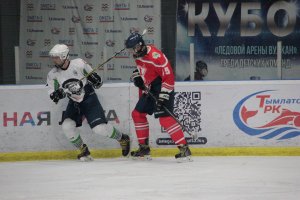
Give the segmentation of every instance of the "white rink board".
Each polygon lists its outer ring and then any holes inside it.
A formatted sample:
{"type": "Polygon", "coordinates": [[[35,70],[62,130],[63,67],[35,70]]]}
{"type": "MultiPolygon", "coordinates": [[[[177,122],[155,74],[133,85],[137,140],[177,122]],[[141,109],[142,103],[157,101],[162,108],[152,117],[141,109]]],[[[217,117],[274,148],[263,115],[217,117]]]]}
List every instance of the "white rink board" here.
{"type": "MultiPolygon", "coordinates": [[[[200,130],[198,135],[207,139],[206,144],[192,145],[194,147],[218,147],[241,146],[299,146],[300,142],[299,130],[300,98],[300,81],[259,81],[249,82],[240,81],[236,82],[176,82],[176,91],[197,95],[195,101],[198,105],[197,110],[199,116],[191,118],[198,120],[199,124],[194,124],[193,128],[200,130]],[[258,92],[262,92],[245,99],[235,116],[234,110],[240,102],[248,96],[258,92]],[[284,115],[276,126],[270,123],[283,114],[284,115]],[[258,134],[254,131],[266,130],[263,125],[268,125],[268,130],[258,134]],[[238,128],[237,120],[247,127],[245,133],[245,126],[238,128]],[[241,112],[243,106],[247,108],[247,112],[241,112]],[[291,113],[286,115],[287,109],[291,113]],[[259,106],[263,101],[263,107],[259,106]],[[256,96],[265,96],[264,98],[256,96]],[[288,139],[279,139],[284,137],[288,139]]],[[[67,150],[73,148],[63,133],[58,123],[61,119],[62,111],[66,108],[67,98],[56,105],[50,100],[45,86],[0,86],[0,138],[0,152],[33,151],[67,150]],[[47,112],[39,116],[38,112],[47,112]],[[46,121],[49,116],[49,122],[46,121]],[[15,123],[12,118],[16,119],[15,123]]],[[[132,135],[136,147],[136,138],[133,123],[131,117],[131,112],[137,102],[138,90],[131,84],[127,83],[105,84],[97,93],[101,103],[106,112],[106,116],[111,120],[110,122],[124,132],[132,135]]],[[[83,126],[79,130],[83,138],[91,148],[105,149],[118,148],[119,144],[112,140],[93,134],[85,121],[83,126]]],[[[150,142],[152,147],[172,147],[168,145],[157,145],[157,138],[169,138],[168,133],[162,133],[158,120],[149,115],[150,131],[150,142]]],[[[194,110],[177,99],[180,111],[187,113],[194,110]]]]}
{"type": "MultiPolygon", "coordinates": [[[[300,81],[255,81],[251,82],[243,81],[239,81],[233,82],[229,81],[211,82],[195,82],[191,83],[183,82],[177,82],[176,87],[176,92],[201,92],[200,105],[200,124],[201,130],[197,136],[207,138],[207,143],[199,145],[203,147],[226,147],[233,146],[237,147],[242,146],[283,146],[300,146],[300,94],[299,87],[300,81]],[[240,129],[235,122],[233,112],[239,102],[248,96],[258,92],[262,93],[253,96],[245,101],[242,105],[246,106],[251,116],[251,111],[257,111],[256,115],[247,119],[248,127],[253,128],[248,134],[240,129]],[[292,114],[281,117],[281,121],[284,121],[284,125],[280,123],[276,126],[269,127],[269,130],[257,135],[249,135],[255,133],[259,128],[267,124],[282,115],[283,109],[288,109],[292,114]],[[259,107],[261,99],[256,97],[258,95],[269,95],[270,97],[262,100],[277,100],[278,99],[286,103],[265,104],[262,108],[259,107]],[[277,112],[268,111],[269,106],[273,108],[277,112]],[[296,136],[285,139],[279,139],[282,137],[287,137],[292,135],[296,136]],[[293,125],[296,117],[297,125],[293,125]],[[266,90],[272,90],[274,91],[261,92],[266,90]],[[285,121],[283,120],[291,117],[291,119],[285,121]],[[266,114],[264,112],[268,105],[266,114]]],[[[156,146],[156,138],[168,137],[167,133],[161,133],[157,120],[150,126],[152,134],[155,133],[156,135],[151,141],[152,146],[156,146]]],[[[239,112],[236,118],[240,118],[241,114],[239,112]]],[[[192,146],[197,148],[197,144],[192,146]]]]}
{"type": "MultiPolygon", "coordinates": [[[[74,149],[65,136],[59,123],[62,117],[62,112],[66,107],[68,102],[67,98],[60,101],[57,105],[50,100],[47,90],[45,86],[8,86],[0,87],[1,94],[0,113],[0,126],[1,130],[0,135],[2,139],[0,141],[0,151],[3,152],[26,151],[39,151],[62,150],[74,149]],[[50,124],[44,122],[38,126],[39,121],[37,116],[39,112],[50,112],[50,124]],[[15,112],[17,120],[16,124],[12,121],[8,121],[6,126],[4,126],[4,113],[7,113],[8,118],[13,118],[15,112]],[[25,116],[26,123],[21,122],[25,112],[29,112],[31,116],[25,116]]],[[[129,106],[128,102],[129,90],[129,84],[111,84],[103,87],[99,90],[97,90],[97,94],[102,105],[106,113],[106,117],[110,118],[110,123],[125,132],[129,132],[129,106]]],[[[102,137],[93,133],[85,120],[82,127],[78,129],[85,142],[92,148],[119,148],[119,144],[115,141],[107,138],[102,137]]],[[[42,115],[43,119],[47,117],[42,115]]]]}

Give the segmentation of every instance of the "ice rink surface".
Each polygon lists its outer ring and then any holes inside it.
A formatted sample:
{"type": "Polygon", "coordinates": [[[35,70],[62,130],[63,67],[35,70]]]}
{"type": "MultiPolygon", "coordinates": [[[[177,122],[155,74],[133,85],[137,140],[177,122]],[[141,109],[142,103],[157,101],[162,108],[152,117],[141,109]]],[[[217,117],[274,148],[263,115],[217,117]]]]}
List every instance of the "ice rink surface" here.
{"type": "Polygon", "coordinates": [[[191,199],[200,200],[217,200],[221,199],[236,200],[300,200],[300,157],[193,157],[194,162],[184,163],[178,163],[172,158],[155,158],[151,161],[137,161],[122,158],[108,159],[97,159],[93,162],[65,161],[49,161],[15,162],[0,163],[0,200],[17,200],[21,199],[32,200],[58,200],[62,199],[73,200],[81,199],[92,200],[108,200],[112,199],[121,200],[173,200],[177,199],[184,200],[191,199]]]}

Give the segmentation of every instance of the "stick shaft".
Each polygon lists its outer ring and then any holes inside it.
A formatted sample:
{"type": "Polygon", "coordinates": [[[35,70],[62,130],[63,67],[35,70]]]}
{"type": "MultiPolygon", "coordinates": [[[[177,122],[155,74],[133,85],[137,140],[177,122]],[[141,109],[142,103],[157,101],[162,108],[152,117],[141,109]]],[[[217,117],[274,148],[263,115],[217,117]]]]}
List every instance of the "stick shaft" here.
{"type": "MultiPolygon", "coordinates": [[[[194,137],[194,134],[188,132],[187,130],[176,117],[167,107],[163,105],[164,106],[162,106],[165,111],[180,125],[183,131],[184,131],[191,136],[194,137]]],[[[156,97],[152,94],[148,88],[146,88],[147,93],[151,96],[151,99],[152,97],[155,102],[157,102],[158,101],[156,97]]]]}
{"type": "Polygon", "coordinates": [[[91,70],[93,71],[91,71],[79,80],[81,81],[89,76],[94,72],[107,63],[114,58],[119,54],[125,50],[127,48],[124,48],[118,52],[115,53],[114,56],[113,56],[109,58],[104,62],[96,67],[91,70]]]}

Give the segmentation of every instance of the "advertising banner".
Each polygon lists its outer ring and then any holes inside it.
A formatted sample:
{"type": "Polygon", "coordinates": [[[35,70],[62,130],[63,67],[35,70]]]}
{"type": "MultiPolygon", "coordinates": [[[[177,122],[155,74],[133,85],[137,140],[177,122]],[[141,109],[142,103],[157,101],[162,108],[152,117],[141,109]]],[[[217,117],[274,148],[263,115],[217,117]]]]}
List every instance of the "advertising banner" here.
{"type": "Polygon", "coordinates": [[[275,0],[271,1],[264,0],[242,1],[199,0],[195,1],[178,0],[177,21],[176,71],[176,77],[178,81],[191,80],[190,75],[194,76],[194,80],[250,80],[295,79],[300,79],[300,59],[299,55],[300,43],[298,42],[300,25],[299,10],[300,3],[298,0],[292,1],[275,0]]]}
{"type": "MultiPolygon", "coordinates": [[[[48,1],[44,0],[29,0],[21,2],[20,37],[20,84],[40,84],[45,83],[47,74],[53,66],[49,59],[48,54],[51,48],[58,43],[64,43],[70,48],[70,60],[79,57],[85,60],[95,68],[119,51],[124,48],[124,43],[130,33],[137,32],[142,33],[145,28],[148,31],[144,37],[146,44],[155,44],[159,49],[161,44],[160,17],[160,0],[105,0],[69,0],[65,1],[55,0],[48,1]]],[[[130,76],[135,66],[132,57],[127,51],[124,51],[110,62],[103,66],[98,73],[104,77],[104,82],[128,82],[130,76]]]]}
{"type": "MultiPolygon", "coordinates": [[[[300,95],[299,91],[300,81],[258,81],[248,82],[240,81],[238,82],[177,82],[174,109],[174,113],[188,132],[197,134],[198,138],[194,141],[189,134],[185,132],[185,136],[189,144],[193,147],[269,147],[300,146],[300,95]]],[[[61,124],[62,115],[68,100],[64,99],[56,105],[51,101],[44,86],[1,86],[0,91],[1,102],[0,107],[0,152],[29,151],[42,151],[74,149],[62,131],[61,124]]],[[[137,140],[131,114],[138,100],[138,89],[132,84],[113,83],[115,84],[105,84],[101,89],[97,90],[97,94],[104,109],[107,120],[123,132],[131,136],[133,148],[137,147],[137,140]]],[[[119,148],[119,144],[114,140],[94,134],[84,119],[83,126],[77,129],[86,143],[93,149],[104,149],[119,148]]],[[[147,116],[150,129],[150,146],[159,148],[176,147],[166,131],[160,126],[159,121],[152,116],[147,116]]]]}
{"type": "MultiPolygon", "coordinates": [[[[268,81],[242,82],[203,82],[185,83],[181,82],[176,84],[176,96],[174,113],[190,133],[198,133],[198,139],[193,141],[186,132],[185,135],[193,147],[215,147],[264,146],[300,146],[300,125],[299,127],[300,113],[300,94],[297,88],[300,81],[288,81],[282,82],[268,81]]],[[[150,120],[151,136],[151,140],[153,146],[166,146],[174,145],[170,139],[167,133],[162,130],[158,122],[151,117],[150,120]]]]}

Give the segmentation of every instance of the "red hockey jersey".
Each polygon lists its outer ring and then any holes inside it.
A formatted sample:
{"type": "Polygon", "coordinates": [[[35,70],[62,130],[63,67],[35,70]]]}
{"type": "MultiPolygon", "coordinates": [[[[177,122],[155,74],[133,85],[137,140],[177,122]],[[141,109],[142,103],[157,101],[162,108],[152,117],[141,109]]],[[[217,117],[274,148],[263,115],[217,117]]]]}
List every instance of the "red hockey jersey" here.
{"type": "Polygon", "coordinates": [[[174,74],[171,66],[168,60],[164,54],[154,46],[147,46],[147,53],[144,57],[138,58],[135,61],[137,65],[137,67],[143,79],[146,86],[149,86],[153,80],[160,76],[162,80],[162,86],[161,91],[168,92],[168,93],[174,90],[174,74]]]}

